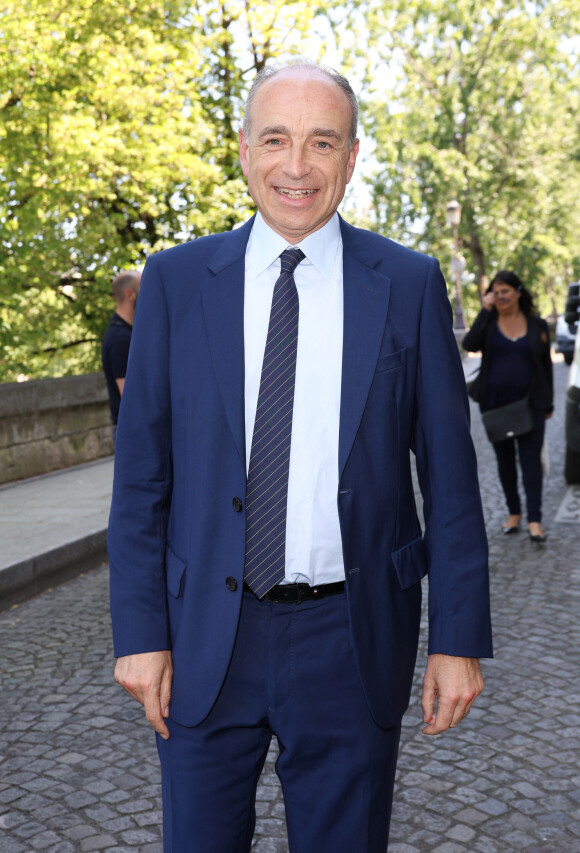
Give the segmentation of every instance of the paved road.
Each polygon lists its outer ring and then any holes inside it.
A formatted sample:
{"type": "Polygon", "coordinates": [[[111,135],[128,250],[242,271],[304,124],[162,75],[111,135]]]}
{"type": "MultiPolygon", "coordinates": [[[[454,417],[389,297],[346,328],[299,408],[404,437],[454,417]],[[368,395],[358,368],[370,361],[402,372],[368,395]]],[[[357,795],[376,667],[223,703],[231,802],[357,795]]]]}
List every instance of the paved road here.
{"type": "MultiPolygon", "coordinates": [[[[567,490],[562,476],[564,364],[556,365],[558,408],[548,427],[551,467],[545,490],[545,525],[550,538],[546,546],[533,545],[523,533],[507,538],[498,533],[505,514],[491,451],[475,412],[473,430],[479,458],[482,492],[490,540],[496,659],[484,662],[486,689],[467,720],[454,732],[431,740],[421,734],[420,681],[426,653],[422,644],[412,703],[405,718],[389,853],[580,853],[580,689],[578,681],[580,566],[579,549],[580,489],[567,490]]],[[[90,853],[161,853],[159,772],[153,738],[137,707],[112,681],[112,658],[107,600],[107,568],[101,567],[0,615],[0,853],[90,853]]],[[[276,753],[272,750],[260,783],[254,853],[287,853],[282,799],[273,768],[276,753]]]]}

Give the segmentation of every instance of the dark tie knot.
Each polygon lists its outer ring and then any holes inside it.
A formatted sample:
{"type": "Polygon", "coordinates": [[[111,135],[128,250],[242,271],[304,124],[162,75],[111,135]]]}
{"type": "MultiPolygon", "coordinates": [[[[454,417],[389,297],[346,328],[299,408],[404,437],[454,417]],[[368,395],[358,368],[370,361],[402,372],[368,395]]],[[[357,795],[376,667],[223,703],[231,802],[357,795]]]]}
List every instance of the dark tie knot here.
{"type": "Polygon", "coordinates": [[[282,252],[280,256],[281,264],[281,272],[293,274],[296,267],[306,255],[299,248],[293,248],[291,249],[287,249],[282,252]]]}

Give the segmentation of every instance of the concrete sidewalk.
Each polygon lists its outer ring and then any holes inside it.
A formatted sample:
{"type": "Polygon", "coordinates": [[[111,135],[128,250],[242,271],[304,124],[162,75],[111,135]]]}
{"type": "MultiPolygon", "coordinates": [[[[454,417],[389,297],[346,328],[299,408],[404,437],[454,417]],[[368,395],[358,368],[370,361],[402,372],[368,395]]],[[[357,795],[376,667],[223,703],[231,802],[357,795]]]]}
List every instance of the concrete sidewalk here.
{"type": "Polygon", "coordinates": [[[73,576],[95,568],[106,561],[106,533],[111,496],[113,473],[113,456],[94,462],[0,487],[0,611],[5,609],[73,576]]]}

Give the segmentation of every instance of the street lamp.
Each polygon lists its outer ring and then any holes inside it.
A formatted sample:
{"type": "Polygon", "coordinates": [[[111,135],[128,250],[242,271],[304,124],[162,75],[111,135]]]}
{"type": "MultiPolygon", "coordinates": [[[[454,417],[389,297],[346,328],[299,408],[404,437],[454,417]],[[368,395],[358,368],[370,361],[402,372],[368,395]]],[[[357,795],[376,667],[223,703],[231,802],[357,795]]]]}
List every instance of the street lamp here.
{"type": "Polygon", "coordinates": [[[447,224],[452,226],[453,230],[454,244],[454,267],[456,291],[454,317],[454,329],[459,330],[466,330],[463,314],[461,284],[462,267],[459,254],[458,237],[458,228],[461,218],[461,204],[456,200],[451,200],[447,205],[447,224]]]}

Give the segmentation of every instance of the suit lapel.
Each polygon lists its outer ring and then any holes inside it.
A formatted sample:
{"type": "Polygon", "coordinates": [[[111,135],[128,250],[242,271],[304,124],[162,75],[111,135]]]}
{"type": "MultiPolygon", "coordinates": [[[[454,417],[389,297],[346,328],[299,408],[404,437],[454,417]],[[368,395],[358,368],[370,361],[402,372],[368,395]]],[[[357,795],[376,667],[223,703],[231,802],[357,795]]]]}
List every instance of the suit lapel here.
{"type": "Polygon", "coordinates": [[[384,332],[390,293],[390,278],[374,269],[385,255],[379,253],[363,232],[348,225],[341,219],[343,250],[344,330],[339,445],[339,476],[343,472],[360,424],[374,374],[384,332]]]}
{"type": "Polygon", "coordinates": [[[218,250],[208,263],[209,279],[202,289],[202,300],[209,344],[217,380],[228,422],[241,459],[245,465],[244,359],[244,299],[245,251],[253,223],[253,218],[242,227],[225,235],[218,250]]]}
{"type": "MultiPolygon", "coordinates": [[[[344,311],[343,355],[339,446],[339,474],[343,471],[360,423],[375,370],[385,326],[390,290],[390,279],[375,269],[384,255],[374,249],[364,232],[350,226],[341,219],[343,245],[344,311]]],[[[208,264],[208,280],[202,289],[202,300],[210,350],[227,419],[241,459],[245,465],[244,356],[244,297],[245,251],[253,223],[253,218],[242,227],[227,234],[208,264]]]]}

